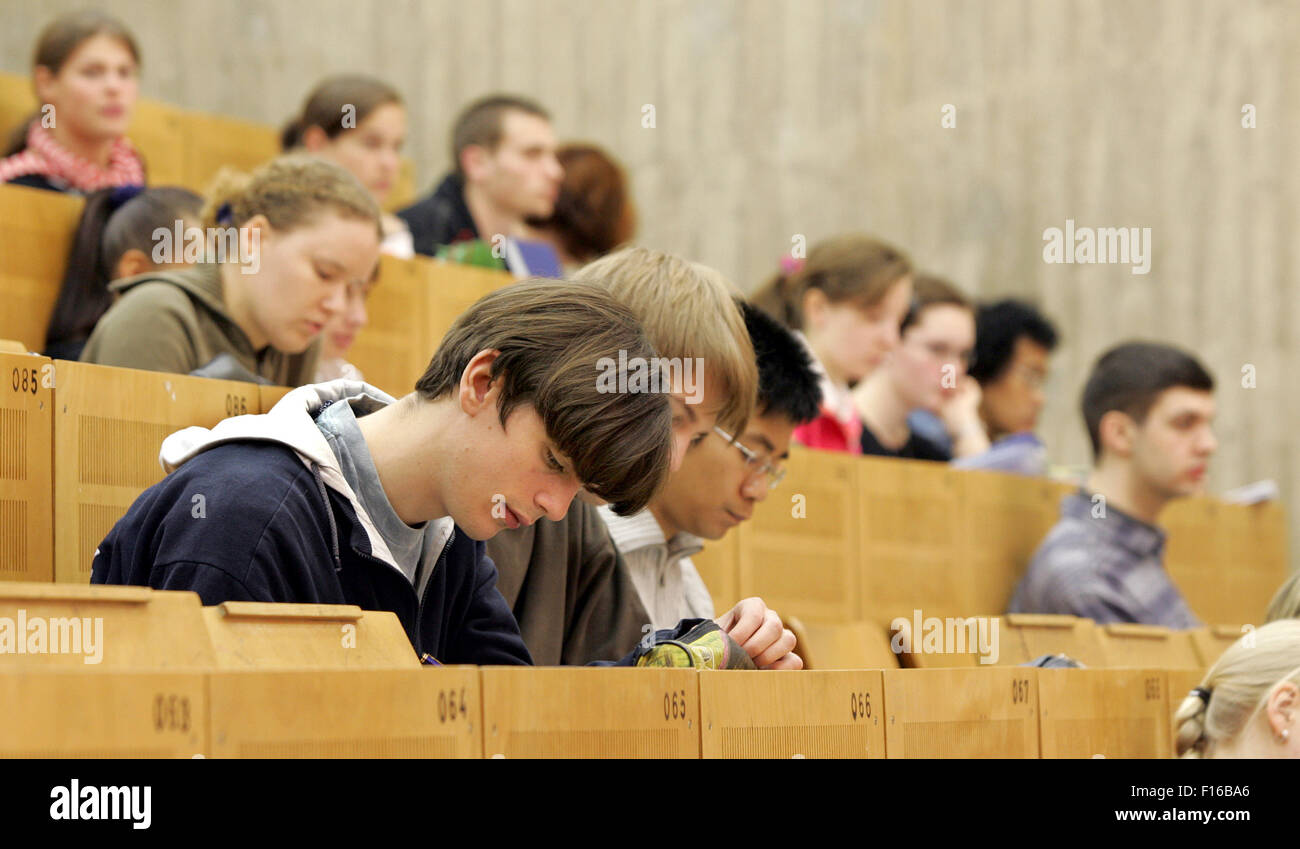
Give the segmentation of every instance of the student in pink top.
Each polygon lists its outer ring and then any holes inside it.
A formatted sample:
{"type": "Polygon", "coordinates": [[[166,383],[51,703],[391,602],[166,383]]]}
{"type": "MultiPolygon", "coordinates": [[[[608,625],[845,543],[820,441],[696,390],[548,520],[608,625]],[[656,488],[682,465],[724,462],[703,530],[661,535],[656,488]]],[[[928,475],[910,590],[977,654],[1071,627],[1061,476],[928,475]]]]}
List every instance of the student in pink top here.
{"type": "Polygon", "coordinates": [[[760,288],[750,301],[794,330],[811,354],[820,379],[822,395],[818,418],[796,428],[793,435],[796,442],[814,448],[860,454],[862,425],[850,393],[850,386],[870,374],[899,342],[899,327],[911,301],[911,263],[901,251],[872,237],[860,234],[845,234],[822,241],[810,249],[806,260],[787,260],[782,271],[760,288]]]}

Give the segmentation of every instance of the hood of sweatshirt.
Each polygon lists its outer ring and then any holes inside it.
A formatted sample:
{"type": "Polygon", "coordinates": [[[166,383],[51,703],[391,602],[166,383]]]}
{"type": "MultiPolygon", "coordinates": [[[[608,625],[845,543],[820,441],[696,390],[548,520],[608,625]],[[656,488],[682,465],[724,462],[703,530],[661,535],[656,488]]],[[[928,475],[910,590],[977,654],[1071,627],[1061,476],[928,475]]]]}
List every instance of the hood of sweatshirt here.
{"type": "Polygon", "coordinates": [[[142,284],[154,282],[165,282],[185,291],[215,315],[234,325],[234,320],[228,312],[223,296],[219,267],[216,263],[201,263],[190,267],[174,271],[152,271],[118,280],[108,284],[109,291],[120,294],[142,284]]]}
{"type": "MultiPolygon", "coordinates": [[[[378,389],[359,381],[342,379],[326,383],[303,386],[288,392],[267,414],[245,415],[224,419],[212,428],[193,426],[173,433],[163,441],[158,460],[168,474],[202,452],[225,443],[240,441],[266,441],[273,442],[289,447],[325,486],[343,495],[351,505],[366,533],[374,556],[400,570],[384,539],[343,475],[336,456],[313,418],[329,402],[345,402],[350,404],[358,417],[394,403],[395,399],[378,389]]],[[[450,517],[440,521],[451,522],[450,517]]]]}
{"type": "MultiPolygon", "coordinates": [[[[199,335],[190,342],[196,346],[200,360],[192,365],[192,369],[209,368],[213,357],[223,352],[230,354],[242,369],[252,374],[221,373],[204,375],[248,381],[253,374],[272,384],[296,386],[311,382],[314,378],[320,347],[320,340],[313,341],[304,352],[292,354],[277,350],[269,345],[257,350],[247,334],[231,315],[224,299],[219,264],[202,263],[182,270],[150,272],[114,282],[109,287],[110,291],[121,294],[149,284],[164,284],[183,291],[196,310],[196,323],[188,332],[199,335]]],[[[148,346],[151,340],[140,340],[139,344],[148,346]]]]}

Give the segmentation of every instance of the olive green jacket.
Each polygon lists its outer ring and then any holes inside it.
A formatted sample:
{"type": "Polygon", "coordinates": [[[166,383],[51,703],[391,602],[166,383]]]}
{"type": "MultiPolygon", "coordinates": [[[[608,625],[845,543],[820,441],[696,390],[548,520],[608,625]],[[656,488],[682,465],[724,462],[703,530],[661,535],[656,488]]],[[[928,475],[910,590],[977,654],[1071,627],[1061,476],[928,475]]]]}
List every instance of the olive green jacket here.
{"type": "Polygon", "coordinates": [[[301,354],[287,354],[268,346],[256,351],[248,337],[228,313],[223,297],[218,264],[202,264],[181,270],[150,272],[111,283],[110,290],[121,296],[97,324],[82,353],[81,362],[182,374],[188,374],[209,364],[218,355],[226,353],[250,374],[242,379],[248,380],[255,376],[276,385],[295,387],[313,382],[319,348],[319,339],[301,354]]]}

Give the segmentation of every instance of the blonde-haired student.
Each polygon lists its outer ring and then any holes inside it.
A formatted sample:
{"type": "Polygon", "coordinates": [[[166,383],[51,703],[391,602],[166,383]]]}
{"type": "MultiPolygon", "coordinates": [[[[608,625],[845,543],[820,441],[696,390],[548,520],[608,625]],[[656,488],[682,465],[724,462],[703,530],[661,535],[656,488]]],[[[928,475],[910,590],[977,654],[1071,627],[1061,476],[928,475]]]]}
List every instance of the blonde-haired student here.
{"type": "Polygon", "coordinates": [[[1176,753],[1181,758],[1300,758],[1300,620],[1290,619],[1271,622],[1243,635],[1219,657],[1197,688],[1187,695],[1175,715],[1176,753]]]}

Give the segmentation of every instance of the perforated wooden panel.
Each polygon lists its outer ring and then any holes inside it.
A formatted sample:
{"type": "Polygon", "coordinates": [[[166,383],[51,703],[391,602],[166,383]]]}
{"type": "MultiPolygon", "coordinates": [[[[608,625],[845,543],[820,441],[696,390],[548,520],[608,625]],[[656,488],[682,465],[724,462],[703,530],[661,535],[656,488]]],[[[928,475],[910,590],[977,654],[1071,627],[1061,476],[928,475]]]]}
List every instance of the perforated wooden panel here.
{"type": "Polygon", "coordinates": [[[346,358],[360,370],[366,382],[397,398],[410,392],[432,358],[436,346],[430,348],[426,334],[427,318],[426,291],[431,284],[432,262],[422,257],[406,260],[384,255],[381,259],[379,279],[365,302],[369,323],[360,331],[346,358]]]}
{"type": "Polygon", "coordinates": [[[190,592],[155,591],[145,587],[107,586],[16,582],[0,584],[0,669],[25,668],[152,670],[156,671],[206,669],[215,665],[212,644],[203,624],[199,596],[190,592]]]}
{"type": "Polygon", "coordinates": [[[781,487],[757,505],[750,521],[738,527],[740,596],[761,596],[770,607],[783,614],[826,622],[849,622],[859,618],[858,595],[857,471],[856,457],[792,446],[787,476],[781,487]]]}
{"type": "Polygon", "coordinates": [[[0,311],[0,338],[19,340],[31,351],[44,351],[47,326],[59,293],[68,255],[83,206],[82,199],[61,193],[11,185],[0,185],[0,231],[3,235],[0,251],[0,297],[4,298],[0,311]]]}
{"type": "Polygon", "coordinates": [[[888,758],[918,757],[933,758],[969,757],[1036,758],[1039,753],[1036,668],[989,667],[977,669],[937,669],[885,670],[886,750],[888,758]]]}
{"type": "Polygon", "coordinates": [[[54,578],[59,582],[89,583],[94,552],[107,533],[143,490],[165,476],[157,457],[164,437],[191,425],[210,427],[229,415],[260,410],[257,385],[69,362],[55,361],[54,428],[55,531],[54,578]]]}
{"type": "Polygon", "coordinates": [[[28,355],[0,354],[0,581],[49,581],[53,579],[53,483],[52,470],[53,372],[50,359],[28,355]]]}
{"type": "Polygon", "coordinates": [[[697,674],[693,669],[621,668],[542,668],[484,667],[480,669],[483,691],[484,757],[571,758],[698,758],[700,753],[700,713],[697,674]]]}
{"type": "Polygon", "coordinates": [[[478,673],[474,667],[449,666],[378,670],[229,670],[213,673],[210,678],[211,752],[213,757],[421,757],[476,758],[481,754],[482,709],[478,673]]]}
{"type": "Polygon", "coordinates": [[[881,673],[874,671],[821,671],[781,672],[733,671],[700,671],[701,753],[706,758],[884,758],[883,688],[881,673]]]}
{"type": "Polygon", "coordinates": [[[203,673],[78,670],[24,670],[0,669],[0,737],[0,758],[128,758],[191,757],[207,754],[207,698],[203,673]]]}
{"type": "Polygon", "coordinates": [[[1153,758],[1168,757],[1170,750],[1167,680],[1163,670],[1067,669],[1040,669],[1038,673],[1041,755],[1045,758],[1153,758]]]}

